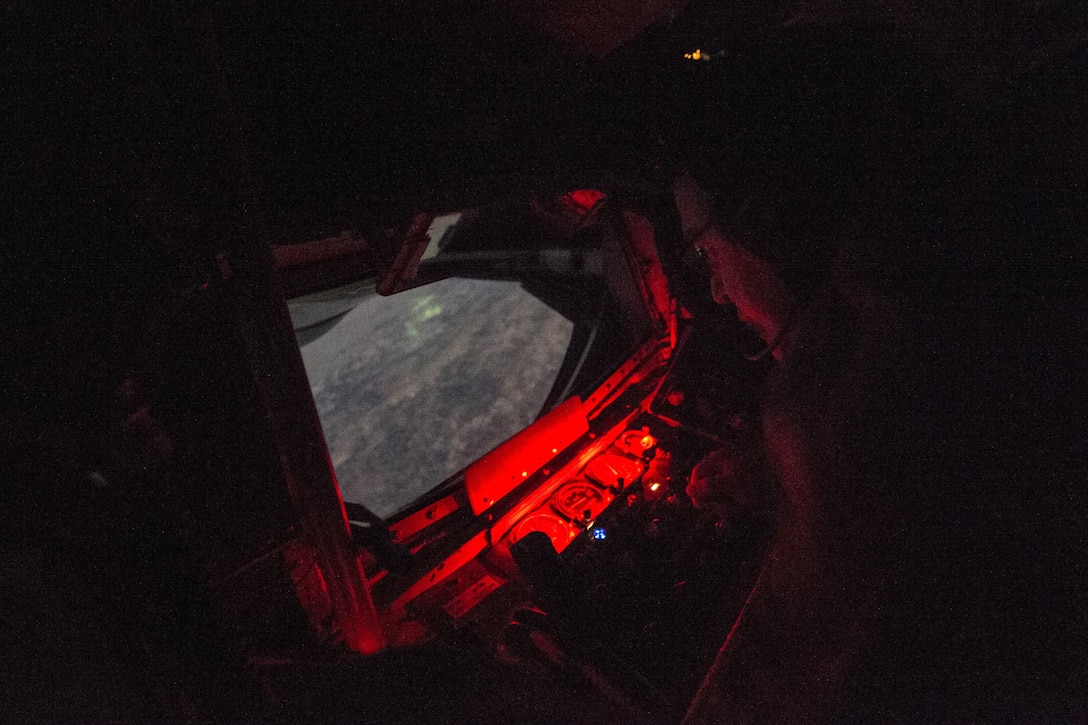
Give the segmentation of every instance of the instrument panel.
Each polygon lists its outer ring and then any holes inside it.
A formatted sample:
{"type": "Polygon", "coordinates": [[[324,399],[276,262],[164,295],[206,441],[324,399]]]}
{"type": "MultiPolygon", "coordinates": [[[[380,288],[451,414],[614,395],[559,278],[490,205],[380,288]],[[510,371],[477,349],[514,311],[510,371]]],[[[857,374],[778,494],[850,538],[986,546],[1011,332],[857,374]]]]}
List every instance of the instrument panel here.
{"type": "Polygon", "coordinates": [[[640,480],[648,466],[648,459],[653,453],[658,441],[644,428],[623,432],[608,449],[596,456],[580,471],[558,489],[546,503],[528,515],[512,529],[508,537],[510,544],[515,544],[534,531],[546,534],[557,552],[561,553],[582,532],[593,529],[594,522],[615,500],[620,493],[640,480]]]}

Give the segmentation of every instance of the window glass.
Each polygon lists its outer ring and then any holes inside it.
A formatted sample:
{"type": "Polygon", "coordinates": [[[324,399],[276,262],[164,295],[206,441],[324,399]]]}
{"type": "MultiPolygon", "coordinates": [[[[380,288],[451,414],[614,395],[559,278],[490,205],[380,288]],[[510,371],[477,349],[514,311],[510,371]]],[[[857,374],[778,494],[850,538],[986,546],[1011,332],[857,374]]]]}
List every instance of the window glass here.
{"type": "Polygon", "coordinates": [[[514,282],[462,279],[449,279],[382,298],[369,287],[343,288],[290,301],[290,306],[309,380],[344,500],[364,505],[383,518],[397,512],[535,420],[554,383],[571,340],[573,324],[514,282]]]}

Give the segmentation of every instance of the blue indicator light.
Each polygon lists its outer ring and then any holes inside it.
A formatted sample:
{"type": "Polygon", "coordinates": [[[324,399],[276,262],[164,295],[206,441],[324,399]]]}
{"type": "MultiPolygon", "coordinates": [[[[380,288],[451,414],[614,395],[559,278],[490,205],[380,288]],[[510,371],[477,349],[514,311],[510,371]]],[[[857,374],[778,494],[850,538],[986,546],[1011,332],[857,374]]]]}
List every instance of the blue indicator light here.
{"type": "Polygon", "coordinates": [[[607,535],[606,529],[597,527],[592,530],[592,537],[596,540],[605,540],[607,535]]]}

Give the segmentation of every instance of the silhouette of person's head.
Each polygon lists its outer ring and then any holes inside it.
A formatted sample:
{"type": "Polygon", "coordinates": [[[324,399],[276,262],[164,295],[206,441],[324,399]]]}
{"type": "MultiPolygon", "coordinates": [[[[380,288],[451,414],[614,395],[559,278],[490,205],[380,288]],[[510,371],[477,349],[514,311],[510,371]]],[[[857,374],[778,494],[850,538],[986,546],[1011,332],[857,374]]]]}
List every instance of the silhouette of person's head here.
{"type": "Polygon", "coordinates": [[[938,201],[942,179],[940,141],[947,115],[940,91],[921,61],[887,33],[872,30],[796,29],[734,45],[708,63],[695,63],[676,105],[681,114],[677,136],[692,178],[708,193],[710,212],[721,237],[768,262],[796,300],[805,298],[826,277],[831,262],[845,250],[878,275],[914,275],[930,254],[940,216],[938,201]]]}

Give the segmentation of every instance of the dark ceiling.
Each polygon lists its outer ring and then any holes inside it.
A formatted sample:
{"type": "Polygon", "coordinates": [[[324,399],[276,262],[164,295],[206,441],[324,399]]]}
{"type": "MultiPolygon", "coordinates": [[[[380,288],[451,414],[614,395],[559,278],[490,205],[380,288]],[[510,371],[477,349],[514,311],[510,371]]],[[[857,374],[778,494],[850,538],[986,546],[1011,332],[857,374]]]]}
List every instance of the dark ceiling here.
{"type": "Polygon", "coordinates": [[[1,135],[5,211],[0,222],[9,268],[29,265],[42,273],[18,275],[29,289],[39,290],[41,276],[67,280],[75,290],[91,279],[102,296],[140,284],[158,285],[164,268],[193,257],[194,247],[212,249],[257,223],[256,233],[274,242],[293,243],[338,231],[367,215],[395,215],[418,206],[460,205],[511,186],[575,180],[603,168],[637,167],[672,112],[662,99],[685,49],[728,46],[729,40],[786,22],[889,21],[912,39],[960,98],[972,102],[1002,93],[1019,78],[1084,53],[1088,14],[1079,3],[1066,1],[962,3],[895,0],[883,3],[768,3],[644,0],[600,2],[516,0],[422,2],[389,0],[316,6],[246,2],[214,4],[133,1],[55,10],[32,2],[7,2],[0,12],[5,33],[2,74],[11,126],[1,135]]]}

